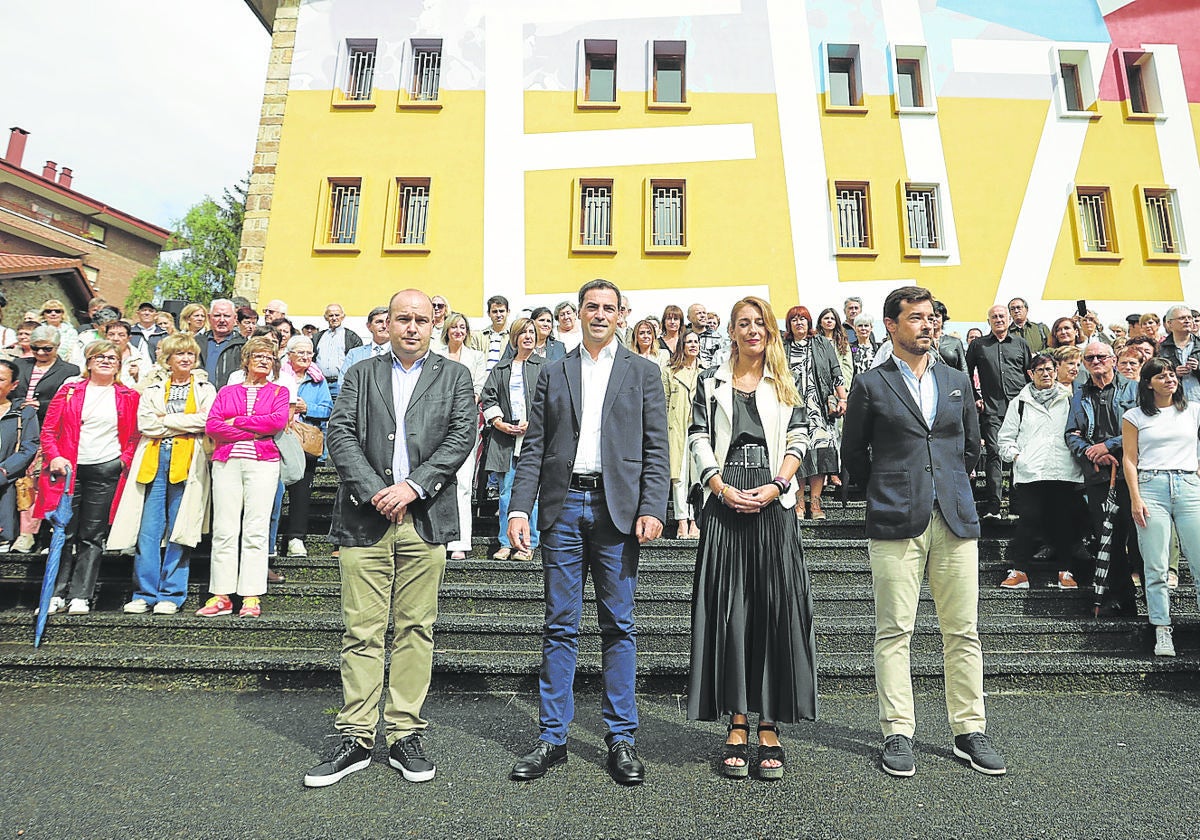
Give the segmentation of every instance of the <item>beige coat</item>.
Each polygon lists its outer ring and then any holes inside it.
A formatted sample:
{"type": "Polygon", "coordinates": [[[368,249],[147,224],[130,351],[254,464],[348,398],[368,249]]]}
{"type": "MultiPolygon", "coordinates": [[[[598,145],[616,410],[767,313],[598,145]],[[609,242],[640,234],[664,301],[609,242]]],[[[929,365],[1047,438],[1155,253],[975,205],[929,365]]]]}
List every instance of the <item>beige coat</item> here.
{"type": "MultiPolygon", "coordinates": [[[[209,383],[206,371],[200,369],[191,373],[196,387],[197,411],[193,414],[166,414],[166,397],[169,377],[156,378],[144,391],[139,404],[138,425],[142,435],[133,459],[130,476],[121,499],[107,542],[107,550],[123,551],[135,548],[140,530],[145,495],[148,485],[136,481],[149,441],[173,434],[204,434],[208,414],[216,395],[216,389],[209,383]]],[[[201,438],[195,447],[177,517],[168,539],[172,542],[191,547],[197,544],[207,526],[209,489],[209,461],[201,438]]]]}
{"type": "MultiPolygon", "coordinates": [[[[732,434],[733,401],[732,372],[730,362],[726,361],[718,367],[705,372],[697,381],[697,402],[704,406],[703,410],[706,416],[713,396],[717,399],[711,423],[714,428],[711,441],[708,428],[698,428],[689,435],[688,442],[694,473],[698,478],[710,470],[720,470],[730,446],[732,434]]],[[[821,442],[827,440],[829,434],[818,429],[815,433],[810,432],[806,410],[802,407],[791,407],[778,402],[770,372],[765,372],[755,391],[756,404],[763,424],[770,463],[777,475],[788,449],[794,449],[802,455],[814,444],[813,434],[818,435],[821,442]]],[[[793,478],[788,490],[778,501],[787,509],[795,506],[797,481],[793,478]]],[[[705,483],[704,492],[706,502],[711,490],[705,483]]]]}
{"type": "Polygon", "coordinates": [[[673,481],[683,481],[690,487],[693,482],[687,467],[686,453],[688,432],[692,417],[692,402],[694,397],[699,369],[699,366],[674,371],[666,370],[667,392],[667,419],[671,477],[673,481]]]}

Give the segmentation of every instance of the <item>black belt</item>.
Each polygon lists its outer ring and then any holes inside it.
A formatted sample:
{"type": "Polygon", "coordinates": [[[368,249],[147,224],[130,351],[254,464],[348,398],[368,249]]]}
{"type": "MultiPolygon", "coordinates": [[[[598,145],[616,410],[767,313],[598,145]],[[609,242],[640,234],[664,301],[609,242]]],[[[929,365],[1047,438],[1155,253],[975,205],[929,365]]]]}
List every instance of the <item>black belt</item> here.
{"type": "Polygon", "coordinates": [[[753,444],[747,444],[730,450],[727,454],[725,460],[725,466],[732,466],[746,468],[764,468],[769,467],[769,453],[765,446],[753,444]]]}
{"type": "Polygon", "coordinates": [[[569,483],[570,489],[578,491],[603,491],[602,475],[598,473],[592,473],[590,474],[572,474],[569,483]]]}

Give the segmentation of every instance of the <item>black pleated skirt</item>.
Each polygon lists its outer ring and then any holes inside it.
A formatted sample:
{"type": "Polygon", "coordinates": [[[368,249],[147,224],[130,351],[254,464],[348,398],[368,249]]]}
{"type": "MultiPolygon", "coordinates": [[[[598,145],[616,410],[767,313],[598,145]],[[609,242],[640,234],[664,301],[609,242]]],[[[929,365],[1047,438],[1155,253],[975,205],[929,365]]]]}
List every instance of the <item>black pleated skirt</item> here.
{"type": "MultiPolygon", "coordinates": [[[[758,514],[739,514],[711,495],[705,507],[694,582],[688,712],[692,720],[713,720],[730,713],[758,713],[766,720],[785,723],[817,719],[817,699],[812,600],[795,511],[773,503],[758,514]]],[[[751,488],[769,483],[773,475],[766,468],[746,469],[726,465],[721,472],[726,482],[737,488],[751,488]]]]}

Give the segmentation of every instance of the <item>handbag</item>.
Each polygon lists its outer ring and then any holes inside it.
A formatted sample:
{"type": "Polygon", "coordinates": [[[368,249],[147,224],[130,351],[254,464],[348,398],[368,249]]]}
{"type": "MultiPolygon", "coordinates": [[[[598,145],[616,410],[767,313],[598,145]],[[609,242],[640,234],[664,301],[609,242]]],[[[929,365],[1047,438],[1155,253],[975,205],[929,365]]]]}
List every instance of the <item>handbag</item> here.
{"type": "MultiPolygon", "coordinates": [[[[40,471],[42,459],[40,446],[36,455],[24,474],[14,481],[16,501],[16,507],[18,511],[25,511],[33,508],[35,500],[35,482],[33,474],[40,471]]],[[[16,432],[17,444],[19,448],[22,435],[22,417],[18,410],[17,415],[17,427],[16,432]]]]}
{"type": "Polygon", "coordinates": [[[285,427],[282,431],[275,435],[274,439],[279,450],[281,459],[280,478],[284,485],[290,485],[295,483],[303,477],[307,465],[305,454],[298,437],[289,427],[285,427]]]}
{"type": "Polygon", "coordinates": [[[307,455],[318,458],[324,453],[324,434],[319,428],[304,421],[292,422],[290,428],[299,440],[302,449],[307,455]]]}

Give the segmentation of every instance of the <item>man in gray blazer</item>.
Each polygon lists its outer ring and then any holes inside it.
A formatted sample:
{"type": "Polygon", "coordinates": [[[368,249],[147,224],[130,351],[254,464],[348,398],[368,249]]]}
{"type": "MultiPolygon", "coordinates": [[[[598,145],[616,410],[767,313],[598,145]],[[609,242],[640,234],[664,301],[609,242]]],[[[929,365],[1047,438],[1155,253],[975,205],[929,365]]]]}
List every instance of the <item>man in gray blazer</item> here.
{"type": "Polygon", "coordinates": [[[385,663],[384,640],[390,613],[395,625],[388,690],[383,712],[390,763],[409,781],[432,780],[436,767],[424,754],[420,736],[428,724],[420,715],[430,682],[438,587],[446,563],[444,543],[459,536],[455,475],[474,445],[478,414],[469,369],[429,350],[432,327],[432,301],[419,290],[396,292],[389,304],[390,353],[369,358],[348,369],[328,425],[327,445],[340,479],[330,537],[339,546],[344,632],[341,659],[344,704],[335,723],[342,740],[331,758],[310,770],[303,781],[312,788],[329,785],[369,765],[377,729],[385,663]]]}
{"type": "Polygon", "coordinates": [[[603,715],[608,728],[608,771],[616,782],[629,785],[642,783],[646,771],[633,746],[638,720],[634,694],[636,653],[633,607],[640,545],[659,537],[665,520],[670,476],[664,393],[658,366],[630,352],[614,338],[621,296],[614,283],[593,279],[578,292],[583,344],[558,361],[545,364],[536,386],[529,425],[516,468],[509,510],[508,535],[514,547],[530,549],[530,511],[538,500],[546,606],[540,683],[540,737],[532,751],[517,762],[510,775],[517,780],[539,779],[550,768],[565,761],[567,733],[574,711],[573,691],[584,583],[590,573],[594,583],[602,642],[604,690],[603,715]]]}
{"type": "Polygon", "coordinates": [[[1006,772],[1005,760],[985,733],[982,654],[977,627],[979,522],[968,477],[980,457],[979,423],[970,382],[964,373],[935,361],[934,328],[936,316],[930,291],[911,285],[894,290],[884,303],[884,323],[893,344],[893,358],[854,379],[844,423],[842,454],[854,482],[866,486],[868,541],[876,608],[875,673],[884,741],[882,764],[886,773],[910,777],[916,770],[911,746],[915,725],[909,654],[923,576],[927,573],[943,637],[946,701],[956,754],[981,773],[996,775],[1006,772]]]}

